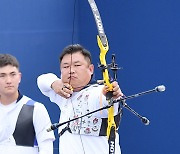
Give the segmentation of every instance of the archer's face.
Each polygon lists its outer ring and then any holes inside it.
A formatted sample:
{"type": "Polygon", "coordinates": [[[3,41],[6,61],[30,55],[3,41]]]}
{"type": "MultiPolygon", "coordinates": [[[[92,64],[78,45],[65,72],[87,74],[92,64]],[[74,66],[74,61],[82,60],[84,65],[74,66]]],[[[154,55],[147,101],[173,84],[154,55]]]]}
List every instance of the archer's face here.
{"type": "Polygon", "coordinates": [[[78,91],[79,89],[78,87],[82,87],[80,89],[81,89],[86,85],[88,84],[91,78],[92,73],[93,75],[94,68],[93,64],[89,64],[88,60],[86,59],[85,58],[80,52],[75,52],[77,53],[70,54],[66,54],[63,58],[61,62],[60,69],[61,67],[61,76],[62,80],[64,83],[68,83],[73,87],[74,91],[78,91]]]}
{"type": "Polygon", "coordinates": [[[6,65],[8,66],[0,67],[0,96],[11,97],[12,97],[17,94],[19,84],[21,80],[21,74],[18,69],[14,66],[10,65],[6,65]]]}

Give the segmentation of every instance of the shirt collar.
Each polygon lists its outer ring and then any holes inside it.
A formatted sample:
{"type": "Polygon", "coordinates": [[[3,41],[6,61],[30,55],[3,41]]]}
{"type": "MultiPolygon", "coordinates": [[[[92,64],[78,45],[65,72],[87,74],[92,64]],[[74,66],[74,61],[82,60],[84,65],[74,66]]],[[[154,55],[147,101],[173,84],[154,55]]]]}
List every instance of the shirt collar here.
{"type": "Polygon", "coordinates": [[[18,93],[18,97],[16,103],[20,102],[19,101],[23,96],[19,90],[18,93]]]}

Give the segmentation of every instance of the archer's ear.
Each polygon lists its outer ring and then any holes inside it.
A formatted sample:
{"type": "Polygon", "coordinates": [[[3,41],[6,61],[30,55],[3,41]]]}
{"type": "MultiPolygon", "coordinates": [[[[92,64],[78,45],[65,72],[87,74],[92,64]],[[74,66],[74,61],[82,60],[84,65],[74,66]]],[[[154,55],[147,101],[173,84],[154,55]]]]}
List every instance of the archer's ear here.
{"type": "Polygon", "coordinates": [[[94,65],[92,64],[90,64],[89,67],[90,72],[93,74],[94,72],[94,65]]]}
{"type": "Polygon", "coordinates": [[[21,82],[22,74],[23,73],[19,72],[19,84],[21,82]]]}

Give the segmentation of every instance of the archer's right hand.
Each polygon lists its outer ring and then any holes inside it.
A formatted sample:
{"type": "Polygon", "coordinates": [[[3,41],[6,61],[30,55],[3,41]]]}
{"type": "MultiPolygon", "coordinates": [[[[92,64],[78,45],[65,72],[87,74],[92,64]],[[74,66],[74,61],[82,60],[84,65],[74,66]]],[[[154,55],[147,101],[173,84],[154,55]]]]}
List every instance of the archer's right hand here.
{"type": "Polygon", "coordinates": [[[57,80],[52,83],[51,87],[55,92],[56,93],[62,97],[67,98],[71,97],[72,93],[73,93],[73,89],[71,85],[67,83],[63,83],[61,79],[59,80],[57,80]]]}

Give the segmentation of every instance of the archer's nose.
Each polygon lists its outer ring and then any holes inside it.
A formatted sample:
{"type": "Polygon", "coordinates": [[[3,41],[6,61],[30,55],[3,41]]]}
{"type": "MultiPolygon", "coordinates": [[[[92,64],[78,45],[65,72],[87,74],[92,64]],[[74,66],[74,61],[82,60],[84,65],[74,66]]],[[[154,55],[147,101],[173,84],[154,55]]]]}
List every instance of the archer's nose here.
{"type": "Polygon", "coordinates": [[[74,74],[75,72],[75,71],[74,67],[71,67],[69,73],[70,74],[74,74]]]}

